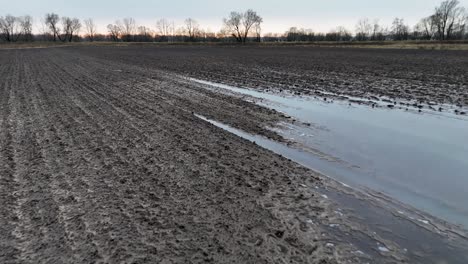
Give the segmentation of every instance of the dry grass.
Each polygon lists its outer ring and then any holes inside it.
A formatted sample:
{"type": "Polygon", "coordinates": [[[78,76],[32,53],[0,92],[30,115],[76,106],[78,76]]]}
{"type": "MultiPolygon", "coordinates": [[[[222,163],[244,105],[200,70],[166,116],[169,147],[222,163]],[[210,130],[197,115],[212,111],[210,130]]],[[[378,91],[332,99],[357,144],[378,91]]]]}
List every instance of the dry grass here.
{"type": "Polygon", "coordinates": [[[326,41],[322,42],[287,42],[263,43],[259,45],[271,46],[269,45],[288,46],[304,46],[325,47],[348,48],[368,48],[401,49],[413,49],[436,50],[468,50],[468,42],[464,41],[450,41],[445,42],[427,41],[401,41],[363,42],[357,42],[353,41],[349,42],[331,42],[326,41]]]}
{"type": "MultiPolygon", "coordinates": [[[[403,41],[399,42],[391,41],[385,41],[381,42],[273,42],[251,43],[245,45],[262,47],[271,46],[300,46],[323,47],[350,48],[403,49],[443,50],[468,50],[468,41],[454,41],[446,42],[424,41],[403,41]]],[[[213,42],[209,43],[195,42],[197,43],[183,42],[168,43],[160,42],[147,43],[139,42],[75,42],[71,43],[55,42],[30,42],[28,43],[0,43],[0,49],[23,49],[46,48],[59,47],[82,46],[116,46],[120,47],[133,46],[202,46],[235,46],[240,44],[234,43],[221,43],[213,42]]]]}

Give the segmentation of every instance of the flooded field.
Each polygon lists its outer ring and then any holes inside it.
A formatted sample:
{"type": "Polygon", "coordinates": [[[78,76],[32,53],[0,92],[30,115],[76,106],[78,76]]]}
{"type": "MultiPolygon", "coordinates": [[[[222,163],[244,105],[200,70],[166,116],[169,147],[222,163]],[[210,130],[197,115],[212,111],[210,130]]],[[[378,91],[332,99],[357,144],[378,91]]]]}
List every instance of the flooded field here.
{"type": "MultiPolygon", "coordinates": [[[[411,261],[419,261],[429,263],[439,263],[445,261],[451,261],[448,263],[462,263],[468,261],[468,254],[464,251],[468,246],[468,241],[463,233],[458,233],[444,226],[438,226],[437,220],[421,212],[413,211],[412,208],[398,202],[386,199],[379,200],[381,194],[368,189],[361,193],[354,194],[343,192],[341,188],[335,189],[315,187],[321,194],[323,198],[335,201],[339,207],[335,213],[342,216],[346,215],[350,218],[367,223],[368,232],[378,234],[380,238],[400,248],[411,261]],[[365,197],[364,193],[370,196],[365,197]]],[[[326,163],[330,157],[320,157],[306,149],[298,149],[266,138],[258,135],[253,135],[199,115],[195,115],[199,118],[216,126],[257,144],[276,153],[280,154],[313,170],[319,167],[337,177],[346,175],[338,173],[346,173],[346,169],[338,169],[332,165],[326,163]]],[[[337,224],[329,224],[327,232],[335,235],[337,240],[341,240],[355,245],[362,254],[370,255],[374,258],[379,258],[379,253],[391,251],[385,245],[368,233],[362,232],[343,233],[336,230],[337,224]]],[[[346,188],[351,187],[345,183],[340,182],[346,188]]]]}
{"type": "Polygon", "coordinates": [[[466,90],[465,53],[420,51],[247,47],[110,47],[106,46],[0,50],[0,114],[0,263],[128,262],[147,263],[425,263],[468,263],[468,238],[465,231],[450,223],[466,224],[465,192],[466,150],[465,143],[467,94],[466,90]],[[199,80],[206,80],[232,85],[226,86],[199,80]]]}
{"type": "Polygon", "coordinates": [[[385,105],[374,107],[349,103],[344,101],[334,101],[288,94],[267,93],[198,80],[192,80],[199,83],[253,97],[249,98],[262,105],[272,108],[296,119],[297,125],[286,124],[274,130],[308,151],[297,153],[290,149],[270,142],[260,142],[259,144],[280,153],[349,185],[376,190],[445,220],[468,227],[468,193],[465,188],[468,184],[468,145],[466,141],[468,126],[468,117],[428,110],[421,112],[415,109],[390,109],[385,105]]]}

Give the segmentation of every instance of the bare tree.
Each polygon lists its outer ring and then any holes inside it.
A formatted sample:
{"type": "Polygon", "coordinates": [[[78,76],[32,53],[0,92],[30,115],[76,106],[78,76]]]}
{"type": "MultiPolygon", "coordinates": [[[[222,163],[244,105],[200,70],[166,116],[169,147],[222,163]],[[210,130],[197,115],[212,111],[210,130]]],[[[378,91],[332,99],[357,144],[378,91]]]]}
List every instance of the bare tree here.
{"type": "Polygon", "coordinates": [[[7,15],[4,17],[0,17],[0,37],[2,37],[5,41],[10,42],[16,42],[19,38],[21,36],[21,32],[20,21],[17,17],[11,15],[7,15]]]}
{"type": "Polygon", "coordinates": [[[179,41],[183,41],[184,38],[180,38],[181,36],[185,36],[186,34],[186,30],[185,26],[179,26],[179,28],[178,26],[176,30],[175,28],[174,36],[177,40],[177,37],[179,41]]]}
{"type": "Polygon", "coordinates": [[[33,36],[32,32],[33,28],[33,19],[31,16],[27,15],[26,16],[20,17],[19,20],[20,25],[21,29],[21,33],[23,37],[24,41],[31,41],[33,40],[33,36]]]}
{"type": "Polygon", "coordinates": [[[80,20],[76,18],[62,17],[62,23],[63,31],[64,35],[62,40],[65,41],[72,42],[74,36],[78,33],[82,26],[80,20]]]}
{"type": "Polygon", "coordinates": [[[97,31],[97,27],[93,20],[93,19],[90,18],[85,20],[84,21],[86,31],[86,35],[87,37],[91,42],[95,40],[95,38],[97,31]]]}
{"type": "MultiPolygon", "coordinates": [[[[124,41],[130,42],[130,41],[134,40],[134,36],[136,32],[136,23],[135,19],[131,18],[125,18],[124,17],[123,22],[121,25],[122,39],[123,37],[124,41]]],[[[121,23],[116,23],[119,24],[121,23]]]]}
{"type": "Polygon", "coordinates": [[[415,27],[415,31],[419,32],[420,37],[424,39],[429,40],[433,39],[437,31],[437,30],[433,16],[431,16],[421,19],[415,27]]]}
{"type": "Polygon", "coordinates": [[[138,34],[135,40],[141,42],[148,42],[152,41],[153,32],[149,27],[143,26],[139,26],[137,30],[138,30],[138,34]]]}
{"type": "Polygon", "coordinates": [[[468,21],[468,10],[465,8],[462,15],[458,17],[459,21],[458,23],[459,29],[459,34],[461,35],[460,37],[461,39],[465,39],[468,35],[468,25],[467,27],[468,21]]]}
{"type": "MultiPolygon", "coordinates": [[[[298,29],[297,27],[292,27],[287,31],[285,32],[284,36],[286,41],[315,41],[316,39],[316,35],[312,29],[306,29],[302,28],[298,29]]],[[[273,33],[270,33],[268,37],[271,39],[272,38],[276,38],[273,33]]]]}
{"type": "Polygon", "coordinates": [[[157,21],[156,25],[157,31],[158,29],[158,34],[166,40],[169,41],[169,36],[172,35],[174,30],[171,23],[165,19],[161,19],[157,21]]]}
{"type": "Polygon", "coordinates": [[[245,43],[249,34],[251,29],[256,25],[260,28],[261,24],[264,20],[254,11],[250,9],[243,13],[237,12],[231,12],[228,18],[223,19],[226,33],[227,32],[232,36],[239,42],[245,43]]]}
{"type": "Polygon", "coordinates": [[[395,18],[392,24],[392,31],[393,39],[396,40],[408,40],[409,34],[409,27],[404,23],[404,19],[396,18],[395,18]]]}
{"type": "Polygon", "coordinates": [[[344,26],[340,26],[326,34],[325,39],[325,40],[330,41],[348,41],[352,40],[352,35],[344,26]]]}
{"type": "Polygon", "coordinates": [[[112,41],[119,41],[121,37],[121,27],[118,23],[118,20],[116,24],[109,24],[107,27],[108,32],[109,36],[110,37],[112,41]]]}
{"type": "Polygon", "coordinates": [[[185,20],[185,29],[189,37],[189,39],[190,41],[194,41],[199,32],[199,25],[197,21],[191,18],[189,18],[185,20]]]}
{"type": "Polygon", "coordinates": [[[453,39],[461,39],[464,37],[466,28],[466,24],[468,19],[468,15],[467,11],[464,7],[456,6],[451,14],[450,19],[449,17],[446,35],[446,39],[448,40],[453,39]]]}
{"type": "Polygon", "coordinates": [[[244,27],[244,34],[243,39],[244,37],[244,43],[247,38],[251,28],[255,25],[256,25],[260,26],[263,21],[263,19],[254,11],[250,9],[244,13],[243,25],[244,27]]]}
{"type": "Polygon", "coordinates": [[[304,34],[296,27],[291,27],[285,34],[287,42],[288,41],[298,41],[302,40],[299,38],[304,34]]]}
{"type": "Polygon", "coordinates": [[[257,42],[261,42],[261,35],[262,29],[261,24],[262,23],[258,22],[254,24],[254,27],[256,39],[257,42]]]}
{"type": "Polygon", "coordinates": [[[170,22],[166,19],[161,19],[157,21],[156,26],[157,30],[157,34],[160,36],[162,41],[173,41],[175,30],[174,22],[170,22]]]}
{"type": "Polygon", "coordinates": [[[63,17],[61,18],[62,24],[62,41],[64,41],[65,42],[69,40],[69,36],[71,35],[72,27],[72,19],[68,17],[63,17]]]}
{"type": "Polygon", "coordinates": [[[372,25],[372,34],[370,39],[373,41],[384,41],[386,37],[386,30],[385,28],[381,26],[378,19],[374,19],[374,21],[372,25]]]}
{"type": "Polygon", "coordinates": [[[242,13],[234,11],[230,13],[229,17],[223,20],[224,24],[224,28],[225,27],[223,31],[231,35],[239,42],[244,42],[243,37],[242,39],[243,34],[242,23],[243,18],[243,14],[242,13]]]}
{"type": "Polygon", "coordinates": [[[372,26],[370,23],[368,18],[362,18],[364,19],[360,19],[356,25],[356,39],[359,41],[364,41],[369,40],[370,37],[372,32],[372,26]]]}
{"type": "Polygon", "coordinates": [[[61,40],[60,31],[60,27],[59,29],[58,25],[60,18],[57,14],[53,13],[50,13],[46,14],[44,22],[49,29],[50,30],[50,34],[53,35],[53,41],[57,41],[57,39],[61,40]]]}
{"type": "Polygon", "coordinates": [[[437,38],[441,40],[446,40],[452,38],[455,31],[464,30],[466,19],[466,12],[464,8],[459,6],[459,0],[446,0],[441,3],[440,6],[435,8],[435,13],[432,17],[434,24],[437,30],[437,38]]]}
{"type": "Polygon", "coordinates": [[[139,26],[137,30],[138,30],[138,34],[144,36],[150,36],[152,35],[152,31],[149,27],[143,26],[139,26]]]}

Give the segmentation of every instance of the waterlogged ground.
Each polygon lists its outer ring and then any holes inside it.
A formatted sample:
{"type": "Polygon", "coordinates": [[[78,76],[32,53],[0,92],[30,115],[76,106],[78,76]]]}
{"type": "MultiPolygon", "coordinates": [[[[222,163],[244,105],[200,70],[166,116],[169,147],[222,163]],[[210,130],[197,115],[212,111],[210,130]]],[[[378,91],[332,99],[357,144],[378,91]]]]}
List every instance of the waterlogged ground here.
{"type": "MultiPolygon", "coordinates": [[[[83,56],[61,49],[0,50],[0,205],[0,263],[124,263],[128,262],[143,263],[272,263],[276,262],[309,263],[365,262],[372,256],[358,253],[354,245],[338,240],[327,229],[330,224],[341,221],[334,214],[335,206],[311,187],[322,184],[320,175],[282,157],[197,118],[194,112],[222,120],[249,132],[279,139],[277,134],[264,128],[284,119],[275,112],[234,97],[208,91],[170,73],[83,56]]],[[[384,264],[407,258],[399,250],[378,254],[384,264]]]]}
{"type": "Polygon", "coordinates": [[[297,95],[268,93],[191,79],[195,82],[245,95],[252,96],[251,100],[284,113],[296,119],[297,125],[285,124],[279,129],[274,129],[289,140],[299,143],[300,147],[308,149],[313,155],[295,158],[322,172],[350,185],[364,187],[382,192],[394,198],[453,223],[461,224],[468,229],[468,194],[465,190],[468,185],[466,174],[468,170],[468,144],[465,144],[468,128],[468,117],[447,113],[434,112],[430,110],[421,111],[411,108],[391,109],[385,104],[373,107],[341,101],[332,101],[297,95]]]}
{"type": "MultiPolygon", "coordinates": [[[[377,192],[356,190],[315,171],[326,159],[339,177],[342,172],[366,169],[366,151],[356,158],[325,140],[314,145],[313,136],[333,135],[334,124],[320,125],[316,122],[293,121],[284,114],[250,97],[221,93],[220,89],[185,78],[199,75],[225,72],[228,80],[241,74],[245,80],[258,81],[265,80],[272,86],[285,75],[296,78],[296,84],[314,82],[315,73],[306,74],[306,80],[300,80],[300,68],[286,67],[274,78],[283,63],[275,64],[276,71],[266,67],[271,58],[265,53],[228,47],[217,50],[185,48],[168,50],[103,47],[99,48],[68,48],[0,51],[0,222],[0,263],[114,263],[118,262],[157,263],[468,263],[467,238],[462,230],[377,192]],[[264,57],[266,66],[255,70],[248,54],[264,57]],[[239,55],[233,66],[222,59],[224,54],[239,55]],[[274,147],[291,152],[278,154],[274,147]],[[307,157],[305,161],[294,161],[297,157],[307,157]]],[[[424,95],[443,105],[448,102],[464,102],[464,74],[456,71],[458,78],[433,76],[428,84],[435,85],[446,81],[452,85],[424,95]],[[453,96],[444,97],[442,91],[455,86],[453,96]]],[[[416,67],[409,76],[404,72],[378,79],[377,85],[401,76],[394,84],[412,85],[416,67]]],[[[330,81],[328,97],[339,78],[328,68],[318,69],[323,79],[330,81]]],[[[283,50],[279,59],[292,62],[298,51],[283,50]]],[[[464,58],[450,53],[445,59],[456,56],[455,65],[464,64],[464,58]]],[[[361,77],[357,68],[352,83],[357,84],[361,77]]],[[[340,118],[331,116],[339,128],[340,118]]],[[[397,63],[385,54],[379,57],[397,63]]],[[[433,63],[417,61],[426,66],[433,63]]],[[[454,111],[443,109],[442,114],[454,111]]],[[[328,105],[316,104],[327,109],[328,105]]],[[[434,59],[427,53],[425,58],[434,59]]]]}
{"type": "Polygon", "coordinates": [[[143,67],[170,71],[194,78],[227,84],[237,87],[249,87],[263,89],[279,89],[292,91],[297,93],[321,96],[327,96],[331,93],[346,99],[358,98],[374,102],[384,99],[392,104],[396,101],[406,104],[420,106],[426,109],[442,107],[444,111],[468,112],[468,51],[387,49],[324,48],[305,46],[274,47],[270,46],[257,47],[253,46],[227,46],[148,46],[111,48],[85,47],[74,49],[82,55],[90,55],[94,57],[143,67]],[[445,109],[446,103],[457,108],[445,109]]]}
{"type": "MultiPolygon", "coordinates": [[[[411,263],[462,263],[468,260],[466,252],[468,245],[468,238],[465,231],[440,220],[372,190],[357,190],[344,183],[328,179],[324,185],[317,185],[313,187],[314,191],[318,191],[323,199],[333,201],[336,207],[332,217],[325,228],[328,234],[333,236],[334,240],[354,245],[358,249],[353,253],[375,260],[380,259],[384,253],[398,252],[405,256],[411,263]]],[[[213,120],[197,115],[197,117],[216,126],[257,144],[276,153],[280,154],[313,170],[324,165],[323,156],[318,158],[316,152],[311,153],[308,149],[294,147],[268,139],[262,136],[253,135],[213,120]]],[[[307,218],[306,222],[313,224],[313,220],[307,218]]],[[[329,241],[328,246],[335,247],[333,243],[329,241]]],[[[332,160],[326,157],[327,162],[332,160]]],[[[325,170],[330,171],[330,166],[325,170]]],[[[397,260],[404,263],[403,259],[397,260]]]]}

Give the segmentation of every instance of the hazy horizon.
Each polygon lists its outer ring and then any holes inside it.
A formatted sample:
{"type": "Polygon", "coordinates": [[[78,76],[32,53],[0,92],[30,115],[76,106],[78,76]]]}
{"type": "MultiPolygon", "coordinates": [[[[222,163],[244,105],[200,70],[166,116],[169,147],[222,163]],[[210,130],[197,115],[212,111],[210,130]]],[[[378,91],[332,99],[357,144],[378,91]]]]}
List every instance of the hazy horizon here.
{"type": "MultiPolygon", "coordinates": [[[[0,16],[11,14],[16,16],[27,15],[33,16],[35,24],[34,31],[38,32],[41,26],[41,20],[46,13],[54,12],[62,16],[76,17],[82,19],[93,18],[102,34],[106,32],[106,25],[127,17],[133,17],[138,25],[145,26],[155,29],[157,19],[165,18],[174,23],[176,27],[182,26],[185,19],[190,17],[198,21],[201,28],[217,32],[222,26],[222,19],[232,11],[243,11],[250,8],[258,12],[263,18],[263,33],[282,33],[291,27],[305,28],[320,32],[327,32],[339,26],[344,26],[351,31],[354,31],[356,22],[360,19],[366,17],[372,21],[377,18],[383,26],[389,26],[395,17],[403,18],[408,25],[413,26],[422,18],[431,14],[441,0],[407,0],[382,1],[360,0],[353,1],[331,0],[326,2],[314,0],[269,1],[263,0],[251,1],[241,0],[223,3],[214,0],[184,1],[180,0],[166,1],[152,1],[146,0],[124,1],[120,0],[110,1],[96,1],[84,0],[77,2],[73,2],[62,0],[36,1],[10,1],[0,0],[0,16]]],[[[459,0],[462,6],[468,7],[468,0],[459,0]]]]}

